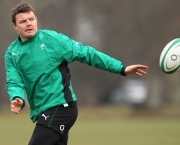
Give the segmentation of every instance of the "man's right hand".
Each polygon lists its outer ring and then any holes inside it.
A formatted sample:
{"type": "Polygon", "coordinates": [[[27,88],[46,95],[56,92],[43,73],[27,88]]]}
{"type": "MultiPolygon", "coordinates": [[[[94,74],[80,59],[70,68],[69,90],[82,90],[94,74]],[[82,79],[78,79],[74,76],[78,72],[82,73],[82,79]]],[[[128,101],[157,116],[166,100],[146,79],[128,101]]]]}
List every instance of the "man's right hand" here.
{"type": "Polygon", "coordinates": [[[20,114],[19,113],[23,105],[23,100],[22,100],[18,98],[14,99],[16,100],[11,101],[11,111],[16,114],[20,114]]]}

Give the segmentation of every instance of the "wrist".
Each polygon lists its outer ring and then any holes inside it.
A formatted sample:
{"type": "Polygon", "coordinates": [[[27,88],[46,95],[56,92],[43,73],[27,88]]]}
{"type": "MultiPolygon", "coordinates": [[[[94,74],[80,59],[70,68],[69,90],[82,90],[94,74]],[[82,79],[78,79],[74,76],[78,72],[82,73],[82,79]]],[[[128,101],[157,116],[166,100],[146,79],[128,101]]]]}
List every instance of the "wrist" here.
{"type": "Polygon", "coordinates": [[[122,76],[126,76],[125,69],[127,68],[123,66],[120,72],[120,73],[122,76]]]}

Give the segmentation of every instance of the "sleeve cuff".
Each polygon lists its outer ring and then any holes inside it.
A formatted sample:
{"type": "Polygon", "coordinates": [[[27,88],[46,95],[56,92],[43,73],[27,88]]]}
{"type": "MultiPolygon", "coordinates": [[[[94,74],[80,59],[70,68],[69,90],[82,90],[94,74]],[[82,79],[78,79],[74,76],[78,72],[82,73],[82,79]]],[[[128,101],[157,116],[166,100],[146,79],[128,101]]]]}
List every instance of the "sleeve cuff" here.
{"type": "Polygon", "coordinates": [[[120,72],[120,73],[122,76],[126,76],[125,72],[125,68],[127,68],[123,66],[120,72]]]}

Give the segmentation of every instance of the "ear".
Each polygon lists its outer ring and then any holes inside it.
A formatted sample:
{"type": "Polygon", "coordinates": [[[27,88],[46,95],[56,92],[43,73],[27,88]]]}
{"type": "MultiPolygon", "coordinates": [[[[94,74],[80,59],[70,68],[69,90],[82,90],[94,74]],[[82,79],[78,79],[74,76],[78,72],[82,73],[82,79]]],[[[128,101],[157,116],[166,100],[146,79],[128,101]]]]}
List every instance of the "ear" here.
{"type": "Polygon", "coordinates": [[[17,24],[12,23],[12,25],[15,31],[18,32],[16,25],[17,24]]]}

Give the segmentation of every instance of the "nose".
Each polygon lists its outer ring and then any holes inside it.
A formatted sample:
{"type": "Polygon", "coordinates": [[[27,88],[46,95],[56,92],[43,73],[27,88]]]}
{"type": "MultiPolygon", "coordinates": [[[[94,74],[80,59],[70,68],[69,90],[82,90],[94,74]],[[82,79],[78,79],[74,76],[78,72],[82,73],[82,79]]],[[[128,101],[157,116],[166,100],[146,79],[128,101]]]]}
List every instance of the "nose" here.
{"type": "Polygon", "coordinates": [[[27,24],[26,22],[27,26],[31,25],[31,21],[29,20],[27,20],[27,24]]]}

